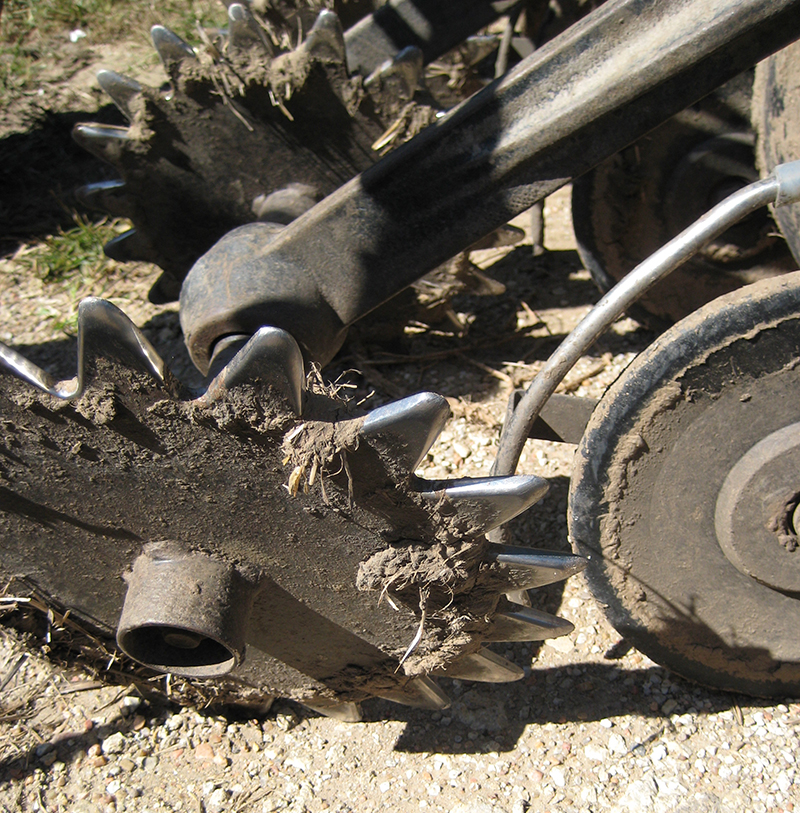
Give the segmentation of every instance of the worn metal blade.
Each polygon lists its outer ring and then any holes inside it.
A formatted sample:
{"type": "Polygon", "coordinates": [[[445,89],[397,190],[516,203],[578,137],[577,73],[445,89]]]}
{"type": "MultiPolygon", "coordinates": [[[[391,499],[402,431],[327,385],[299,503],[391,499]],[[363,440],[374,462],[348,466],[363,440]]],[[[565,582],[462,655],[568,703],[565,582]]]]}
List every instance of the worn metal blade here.
{"type": "Polygon", "coordinates": [[[360,430],[361,437],[368,441],[373,440],[386,445],[398,461],[404,464],[410,472],[414,471],[428,452],[450,416],[450,409],[445,398],[435,393],[421,393],[373,410],[366,418],[360,430]]]}
{"type": "Polygon", "coordinates": [[[274,51],[265,31],[261,27],[247,7],[239,3],[233,3],[228,8],[229,29],[228,34],[230,45],[235,48],[244,50],[250,47],[255,43],[261,45],[269,56],[273,55],[274,51]]]}
{"type": "Polygon", "coordinates": [[[368,86],[378,81],[382,87],[390,86],[395,95],[405,100],[411,100],[419,86],[423,71],[423,53],[417,46],[408,46],[400,51],[394,58],[383,63],[364,83],[368,86]]]}
{"type": "Polygon", "coordinates": [[[491,34],[487,35],[477,35],[469,37],[459,46],[459,50],[466,65],[473,66],[477,64],[494,51],[498,49],[502,38],[496,34],[491,34]]]}
{"type": "Polygon", "coordinates": [[[124,127],[92,123],[79,123],[73,128],[72,137],[79,145],[95,156],[115,166],[119,166],[121,153],[125,143],[129,141],[128,129],[124,127]]]}
{"type": "Polygon", "coordinates": [[[487,560],[507,566],[507,592],[532,589],[563,580],[585,569],[588,563],[584,557],[569,553],[512,546],[500,544],[491,544],[487,553],[487,560]]]}
{"type": "Polygon", "coordinates": [[[100,70],[97,75],[97,79],[101,87],[112,100],[117,107],[128,120],[132,119],[130,104],[131,100],[141,92],[142,86],[133,79],[109,70],[100,70]]]}
{"type": "Polygon", "coordinates": [[[127,194],[127,188],[125,182],[121,180],[108,180],[84,185],[76,190],[75,195],[78,201],[87,208],[101,211],[121,217],[129,217],[133,212],[134,208],[127,194]]]}
{"type": "Polygon", "coordinates": [[[320,60],[331,60],[344,62],[346,57],[346,49],[343,29],[337,13],[328,10],[322,10],[318,16],[306,39],[301,46],[310,55],[320,60]]]}
{"type": "Polygon", "coordinates": [[[302,353],[295,339],[285,331],[272,327],[265,327],[258,330],[233,357],[210,384],[203,398],[209,400],[224,397],[225,393],[239,386],[262,383],[272,387],[287,400],[294,413],[299,416],[302,411],[303,394],[305,389],[305,377],[302,353]]]}
{"type": "Polygon", "coordinates": [[[326,703],[322,697],[318,700],[310,701],[303,701],[303,705],[316,712],[324,716],[341,722],[352,723],[357,723],[362,721],[363,717],[360,706],[356,703],[349,702],[339,703],[332,702],[326,703]]]}
{"type": "Polygon", "coordinates": [[[121,310],[109,302],[96,298],[87,298],[80,303],[78,313],[78,333],[77,374],[73,379],[58,380],[26,359],[16,351],[0,342],[0,365],[12,374],[51,396],[67,401],[80,397],[89,381],[93,378],[97,359],[115,359],[132,368],[148,373],[159,385],[166,386],[168,379],[168,372],[164,363],[147,339],[121,310]]]}
{"type": "Polygon", "coordinates": [[[110,258],[118,262],[151,261],[152,253],[150,245],[137,229],[129,229],[106,243],[104,247],[105,254],[110,258]]]}
{"type": "Polygon", "coordinates": [[[503,609],[495,614],[492,625],[485,638],[488,642],[521,642],[540,641],[565,635],[571,633],[574,629],[574,625],[566,620],[535,609],[514,604],[509,602],[503,609]]]}
{"type": "Polygon", "coordinates": [[[503,524],[524,511],[544,496],[549,488],[548,481],[534,475],[514,475],[502,477],[470,478],[448,481],[430,481],[418,480],[416,490],[424,497],[436,503],[439,510],[443,515],[454,514],[487,532],[503,524]]]}
{"type": "Polygon", "coordinates": [[[192,47],[170,29],[160,25],[154,25],[151,29],[151,39],[167,72],[173,80],[176,78],[177,70],[181,62],[187,59],[196,59],[196,55],[192,47]]]}
{"type": "Polygon", "coordinates": [[[497,683],[513,682],[524,678],[524,670],[505,658],[486,648],[481,651],[464,655],[449,665],[441,674],[449,678],[482,682],[497,683]]]}
{"type": "Polygon", "coordinates": [[[376,695],[396,703],[412,707],[433,710],[442,710],[448,708],[450,704],[450,699],[433,679],[425,676],[417,676],[408,681],[404,686],[388,690],[376,691],[376,695]]]}

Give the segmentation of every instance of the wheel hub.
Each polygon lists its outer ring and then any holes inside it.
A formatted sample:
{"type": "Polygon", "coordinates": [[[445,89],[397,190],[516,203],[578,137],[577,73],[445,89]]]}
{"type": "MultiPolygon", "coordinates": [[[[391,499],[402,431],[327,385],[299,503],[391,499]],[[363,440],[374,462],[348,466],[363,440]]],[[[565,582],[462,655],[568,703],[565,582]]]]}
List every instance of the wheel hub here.
{"type": "Polygon", "coordinates": [[[717,539],[728,560],[742,573],[771,588],[786,593],[800,593],[800,558],[794,553],[797,546],[796,524],[800,516],[798,506],[797,473],[800,468],[800,423],[795,423],[769,434],[741,457],[725,479],[716,501],[715,524],[717,539]]]}

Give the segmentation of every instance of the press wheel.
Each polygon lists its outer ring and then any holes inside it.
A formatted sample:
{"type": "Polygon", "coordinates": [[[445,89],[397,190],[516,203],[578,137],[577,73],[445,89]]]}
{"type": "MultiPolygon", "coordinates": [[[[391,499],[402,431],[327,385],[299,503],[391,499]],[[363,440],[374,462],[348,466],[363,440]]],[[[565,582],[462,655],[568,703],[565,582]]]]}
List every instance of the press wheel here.
{"type": "MultiPolygon", "coordinates": [[[[759,178],[754,150],[755,138],[749,122],[753,79],[751,71],[738,77],[701,102],[679,114],[573,183],[572,216],[580,256],[598,288],[605,293],[631,270],[728,195],[759,178]]],[[[751,215],[705,246],[695,257],[651,289],[630,311],[630,316],[653,329],[663,330],[711,300],[746,284],[797,269],[766,208],[751,215]]]]}
{"type": "Polygon", "coordinates": [[[754,284],[716,300],[672,327],[633,362],[596,408],[576,456],[570,496],[570,533],[574,548],[589,557],[588,579],[616,629],[642,652],[685,677],[716,687],[761,696],[797,695],[800,690],[800,554],[798,547],[800,474],[800,271],[754,284]]]}

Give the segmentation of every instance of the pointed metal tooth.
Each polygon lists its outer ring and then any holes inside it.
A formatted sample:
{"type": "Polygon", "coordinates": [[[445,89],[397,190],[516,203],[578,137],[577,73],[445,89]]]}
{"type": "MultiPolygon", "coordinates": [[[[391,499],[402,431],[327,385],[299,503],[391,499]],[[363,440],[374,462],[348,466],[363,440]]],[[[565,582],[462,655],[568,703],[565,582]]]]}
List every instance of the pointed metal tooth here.
{"type": "Polygon", "coordinates": [[[119,217],[129,217],[133,214],[135,207],[127,196],[127,188],[125,182],[121,180],[108,180],[85,185],[75,191],[76,198],[84,207],[109,213],[119,217]]]}
{"type": "Polygon", "coordinates": [[[461,518],[470,521],[485,533],[507,522],[530,507],[547,493],[549,486],[548,481],[534,475],[514,475],[501,477],[469,478],[447,481],[430,481],[418,480],[416,490],[424,497],[436,503],[439,510],[445,515],[449,511],[461,518]]]}
{"type": "Polygon", "coordinates": [[[261,381],[275,387],[285,396],[296,415],[301,415],[305,378],[303,358],[298,344],[288,332],[272,327],[263,327],[250,338],[207,388],[207,395],[211,400],[240,385],[261,381]]]}
{"type": "Polygon", "coordinates": [[[161,25],[154,25],[151,29],[151,38],[166,71],[173,80],[176,78],[177,70],[181,62],[187,59],[196,59],[196,55],[192,47],[172,31],[161,25]]]}
{"type": "Polygon", "coordinates": [[[318,16],[315,22],[302,46],[309,54],[321,60],[332,59],[337,61],[344,62],[346,57],[346,49],[343,29],[337,13],[327,10],[322,10],[318,16]]]}
{"type": "Polygon", "coordinates": [[[399,461],[407,467],[408,471],[413,472],[425,456],[441,431],[450,415],[450,409],[445,398],[435,393],[421,393],[373,410],[366,418],[360,430],[360,436],[366,440],[377,439],[389,445],[399,461]]]}
{"type": "Polygon", "coordinates": [[[375,693],[380,697],[402,705],[432,710],[443,710],[449,707],[451,701],[434,680],[426,676],[418,676],[408,681],[404,686],[391,690],[386,690],[375,693]]]}
{"type": "Polygon", "coordinates": [[[477,652],[463,655],[444,669],[441,674],[449,678],[482,682],[497,683],[513,682],[522,679],[525,675],[523,669],[506,659],[487,649],[477,652]]]}
{"type": "Polygon", "coordinates": [[[484,250],[501,247],[516,245],[524,239],[525,235],[524,230],[507,223],[474,243],[469,247],[468,251],[484,250]]]}
{"type": "Polygon", "coordinates": [[[78,311],[78,370],[75,378],[59,381],[13,350],[0,342],[0,364],[17,377],[31,384],[43,392],[66,401],[80,397],[91,377],[96,358],[116,359],[129,366],[141,369],[149,374],[160,384],[164,385],[168,374],[164,363],[147,339],[121,310],[109,302],[96,298],[87,298],[80,303],[78,311]]]}
{"type": "Polygon", "coordinates": [[[477,35],[467,38],[459,47],[463,60],[467,66],[472,66],[477,64],[499,47],[502,37],[496,34],[488,35],[477,35]]]}
{"type": "Polygon", "coordinates": [[[127,128],[123,127],[91,123],[80,123],[73,128],[72,135],[73,139],[82,147],[100,159],[117,166],[119,165],[122,151],[129,140],[129,132],[127,128]]]}
{"type": "Polygon", "coordinates": [[[254,44],[260,44],[269,56],[273,55],[274,51],[265,31],[261,27],[247,7],[239,3],[233,3],[228,7],[229,29],[229,44],[236,49],[248,49],[254,44]]]}
{"type": "Polygon", "coordinates": [[[341,703],[323,703],[315,701],[313,702],[304,702],[303,705],[320,714],[327,717],[341,722],[350,723],[356,723],[361,722],[363,718],[360,706],[356,703],[349,702],[341,703]]]}
{"type": "Polygon", "coordinates": [[[118,262],[149,261],[152,255],[150,243],[135,229],[131,229],[122,233],[105,244],[104,251],[108,257],[118,262]]]}
{"type": "Polygon", "coordinates": [[[554,616],[532,608],[508,603],[506,608],[493,617],[493,624],[485,638],[487,642],[521,642],[540,641],[565,635],[571,633],[574,629],[574,625],[565,619],[554,616]]]}
{"type": "Polygon", "coordinates": [[[130,78],[109,70],[100,70],[97,75],[98,82],[105,93],[109,96],[120,111],[129,120],[133,119],[130,104],[133,98],[141,92],[142,86],[137,82],[130,78]]]}
{"type": "Polygon", "coordinates": [[[397,96],[409,101],[414,95],[419,85],[423,73],[424,59],[421,49],[415,46],[408,46],[400,51],[394,58],[385,62],[372,74],[368,77],[364,84],[368,86],[379,80],[382,86],[390,85],[397,96]]]}
{"type": "Polygon", "coordinates": [[[506,566],[508,572],[506,592],[510,591],[531,589],[564,580],[585,569],[589,561],[581,556],[562,552],[527,548],[497,544],[491,544],[486,559],[506,566]]]}
{"type": "Polygon", "coordinates": [[[180,295],[181,283],[172,273],[164,272],[158,278],[151,288],[148,294],[148,301],[157,305],[167,304],[178,300],[180,295]]]}

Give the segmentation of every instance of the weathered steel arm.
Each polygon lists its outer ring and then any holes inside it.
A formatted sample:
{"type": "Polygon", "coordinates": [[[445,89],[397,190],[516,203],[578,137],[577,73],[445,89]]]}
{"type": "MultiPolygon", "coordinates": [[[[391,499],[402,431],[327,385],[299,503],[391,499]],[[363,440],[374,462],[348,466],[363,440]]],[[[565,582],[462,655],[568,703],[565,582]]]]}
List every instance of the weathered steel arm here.
{"type": "Polygon", "coordinates": [[[611,0],[519,64],[509,75],[465,102],[420,135],[338,190],[289,226],[279,231],[254,223],[229,234],[196,264],[186,279],[181,296],[181,318],[189,350],[200,369],[206,367],[216,341],[227,334],[250,334],[266,323],[286,329],[300,342],[309,358],[325,364],[337,350],[347,326],[444,261],[748,67],[800,36],[800,0],[673,0],[611,0]]]}

